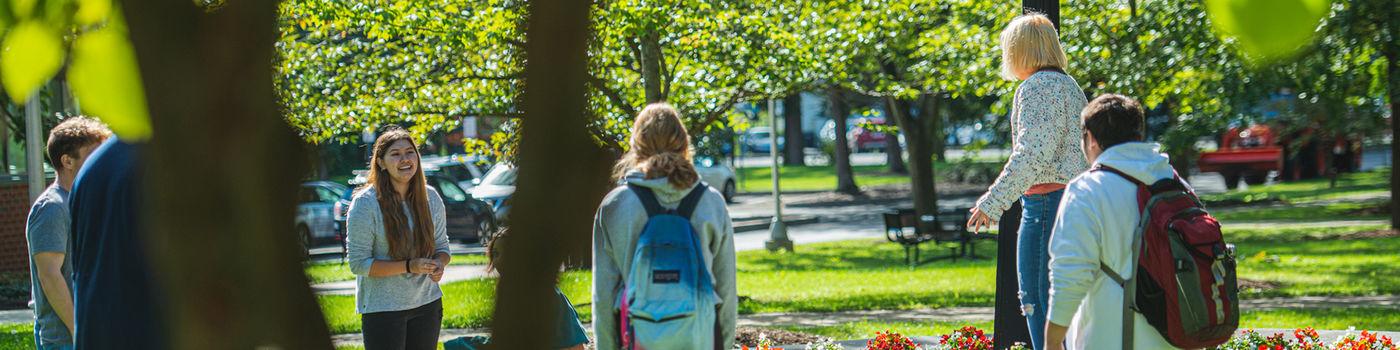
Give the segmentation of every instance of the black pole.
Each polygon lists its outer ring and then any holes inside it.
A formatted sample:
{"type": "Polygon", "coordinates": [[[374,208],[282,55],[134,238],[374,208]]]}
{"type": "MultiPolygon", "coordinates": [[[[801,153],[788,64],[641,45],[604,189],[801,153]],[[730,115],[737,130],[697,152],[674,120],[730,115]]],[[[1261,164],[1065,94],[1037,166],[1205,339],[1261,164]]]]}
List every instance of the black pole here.
{"type": "Polygon", "coordinates": [[[1050,18],[1050,19],[1058,30],[1061,24],[1059,6],[1059,0],[1022,0],[1023,13],[1028,13],[1035,12],[1043,14],[1050,18]]]}
{"type": "Polygon", "coordinates": [[[998,233],[994,325],[994,349],[1006,349],[1018,342],[1029,345],[1031,341],[1026,319],[1021,313],[1018,293],[1019,289],[1016,265],[1016,242],[1021,220],[1022,208],[1018,200],[1002,216],[998,224],[998,233]]]}

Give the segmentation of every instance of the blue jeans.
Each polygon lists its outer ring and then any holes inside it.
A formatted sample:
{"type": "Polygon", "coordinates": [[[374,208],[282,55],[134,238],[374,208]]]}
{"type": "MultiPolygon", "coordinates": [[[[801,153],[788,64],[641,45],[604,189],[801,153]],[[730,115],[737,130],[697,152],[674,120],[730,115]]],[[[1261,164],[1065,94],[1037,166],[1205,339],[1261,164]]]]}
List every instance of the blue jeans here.
{"type": "Polygon", "coordinates": [[[1050,287],[1049,276],[1049,244],[1063,190],[1045,194],[1027,195],[1022,196],[1023,214],[1017,242],[1017,272],[1019,287],[1019,295],[1023,313],[1026,317],[1033,347],[1035,349],[1044,349],[1044,334],[1047,321],[1048,293],[1050,287]]]}
{"type": "Polygon", "coordinates": [[[48,344],[44,344],[41,340],[39,336],[36,331],[34,339],[35,343],[35,350],[73,350],[75,344],[71,343],[59,345],[48,344]]]}

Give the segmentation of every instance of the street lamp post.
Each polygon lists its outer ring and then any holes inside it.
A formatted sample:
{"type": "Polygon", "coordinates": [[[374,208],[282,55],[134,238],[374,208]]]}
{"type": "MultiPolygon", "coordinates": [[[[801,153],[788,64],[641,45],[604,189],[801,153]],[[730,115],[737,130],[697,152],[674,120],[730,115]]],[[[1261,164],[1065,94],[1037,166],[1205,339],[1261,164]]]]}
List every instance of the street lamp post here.
{"type": "Polygon", "coordinates": [[[774,214],[770,227],[770,238],[764,245],[770,251],[776,251],[783,249],[793,252],[793,242],[789,239],[782,214],[782,206],[779,176],[780,166],[778,156],[779,145],[777,139],[777,123],[774,100],[770,98],[768,102],[768,109],[770,120],[770,146],[772,189],[774,201],[774,214]]]}
{"type": "Polygon", "coordinates": [[[39,197],[45,189],[45,181],[42,156],[42,140],[46,137],[42,133],[40,96],[39,92],[34,92],[28,100],[25,107],[26,147],[26,168],[29,198],[31,203],[39,197]]]}

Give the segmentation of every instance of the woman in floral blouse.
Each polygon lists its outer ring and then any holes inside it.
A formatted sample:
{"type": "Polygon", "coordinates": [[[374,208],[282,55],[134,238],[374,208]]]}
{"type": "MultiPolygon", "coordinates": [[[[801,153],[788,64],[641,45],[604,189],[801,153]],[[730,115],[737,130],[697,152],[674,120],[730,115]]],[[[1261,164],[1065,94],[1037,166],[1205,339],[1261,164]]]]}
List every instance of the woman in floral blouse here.
{"type": "Polygon", "coordinates": [[[1033,346],[1037,349],[1043,348],[1048,298],[1049,239],[1065,184],[1089,166],[1080,147],[1082,132],[1079,114],[1088,101],[1077,82],[1065,72],[1067,60],[1052,22],[1045,15],[1029,14],[1015,18],[1001,34],[1002,74],[1005,78],[1022,81],[1015,93],[1010,123],[1013,143],[1011,156],[998,178],[972,209],[968,227],[977,230],[993,225],[1016,200],[1022,201],[1023,210],[1017,245],[1017,271],[1022,312],[1027,318],[1033,346]]]}

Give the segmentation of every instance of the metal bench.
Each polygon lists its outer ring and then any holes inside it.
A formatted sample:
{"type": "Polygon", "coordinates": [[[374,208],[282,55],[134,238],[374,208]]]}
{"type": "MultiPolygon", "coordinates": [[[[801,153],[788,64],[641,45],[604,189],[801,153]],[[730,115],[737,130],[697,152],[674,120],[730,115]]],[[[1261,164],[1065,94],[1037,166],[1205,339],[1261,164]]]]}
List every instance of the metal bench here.
{"type": "Polygon", "coordinates": [[[975,254],[976,240],[992,238],[996,236],[966,232],[966,225],[970,208],[940,209],[938,215],[920,216],[914,209],[899,209],[883,214],[887,240],[903,245],[905,252],[905,262],[912,267],[936,260],[951,259],[955,261],[960,257],[972,259],[984,258],[975,254]],[[936,244],[956,242],[957,247],[950,247],[948,255],[935,257],[922,261],[920,244],[931,242],[936,244]]]}

